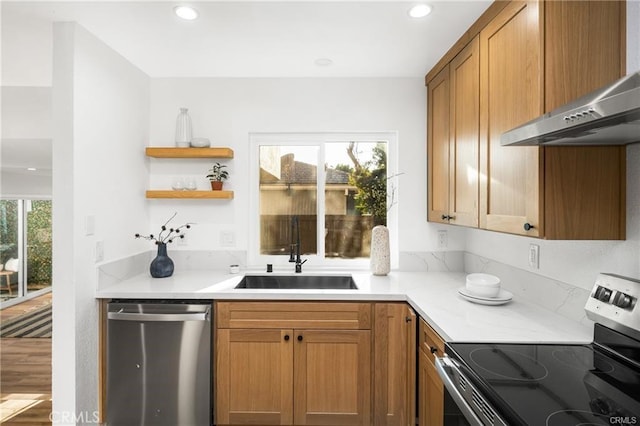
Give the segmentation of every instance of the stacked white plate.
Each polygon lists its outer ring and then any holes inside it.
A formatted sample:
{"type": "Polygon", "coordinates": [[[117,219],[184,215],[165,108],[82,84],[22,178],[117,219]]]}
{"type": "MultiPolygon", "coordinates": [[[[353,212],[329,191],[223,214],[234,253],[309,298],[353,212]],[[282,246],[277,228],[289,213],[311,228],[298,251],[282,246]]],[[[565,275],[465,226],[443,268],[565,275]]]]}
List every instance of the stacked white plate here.
{"type": "Polygon", "coordinates": [[[493,275],[482,273],[473,273],[466,276],[466,286],[459,289],[458,292],[464,299],[474,303],[489,305],[499,305],[507,303],[513,299],[513,294],[501,288],[501,282],[499,278],[493,275]]]}

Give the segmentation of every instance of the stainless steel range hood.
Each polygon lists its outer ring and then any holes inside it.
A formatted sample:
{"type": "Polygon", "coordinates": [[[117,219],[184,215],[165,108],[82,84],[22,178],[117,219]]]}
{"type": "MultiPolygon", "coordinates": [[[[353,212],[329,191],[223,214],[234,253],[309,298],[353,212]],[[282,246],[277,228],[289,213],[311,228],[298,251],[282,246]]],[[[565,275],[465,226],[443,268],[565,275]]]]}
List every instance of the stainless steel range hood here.
{"type": "Polygon", "coordinates": [[[533,145],[623,145],[640,141],[640,71],[628,75],[612,84],[593,92],[521,126],[504,133],[501,137],[501,145],[506,146],[533,145]]]}

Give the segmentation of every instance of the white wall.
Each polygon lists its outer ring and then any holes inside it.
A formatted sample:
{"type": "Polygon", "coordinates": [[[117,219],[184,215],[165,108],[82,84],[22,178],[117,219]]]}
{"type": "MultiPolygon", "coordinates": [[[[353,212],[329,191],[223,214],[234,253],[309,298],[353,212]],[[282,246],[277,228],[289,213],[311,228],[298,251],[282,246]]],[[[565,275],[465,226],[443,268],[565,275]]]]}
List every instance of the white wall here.
{"type": "Polygon", "coordinates": [[[2,139],[51,139],[51,118],[52,114],[51,105],[51,98],[52,94],[51,87],[5,86],[1,87],[2,121],[2,139]]]}
{"type": "MultiPolygon", "coordinates": [[[[194,137],[208,137],[214,146],[228,146],[234,149],[236,158],[228,161],[231,176],[225,187],[235,191],[235,199],[231,201],[200,200],[194,201],[153,201],[151,211],[151,221],[155,229],[175,211],[180,214],[177,222],[192,221],[198,223],[189,237],[189,249],[219,249],[220,231],[234,231],[236,238],[236,249],[247,250],[249,237],[246,226],[249,220],[249,133],[254,132],[353,132],[398,131],[398,169],[403,175],[399,177],[399,245],[401,251],[431,251],[437,248],[436,227],[426,223],[426,91],[422,78],[361,79],[264,79],[202,78],[198,79],[153,79],[151,86],[151,145],[173,145],[175,122],[179,107],[188,107],[192,119],[194,137]]],[[[168,188],[172,175],[190,175],[198,177],[200,189],[205,189],[208,184],[204,177],[212,161],[206,160],[152,160],[151,165],[151,186],[168,188]]],[[[462,232],[452,228],[449,238],[449,248],[463,248],[462,232]]]]}
{"type": "Polygon", "coordinates": [[[141,251],[133,234],[148,227],[148,207],[143,195],[148,179],[148,171],[145,166],[144,147],[148,140],[149,106],[149,78],[123,58],[81,27],[73,23],[54,24],[54,80],[53,87],[54,121],[53,229],[54,233],[53,285],[54,289],[53,390],[54,418],[61,424],[69,424],[63,417],[71,414],[91,416],[97,408],[98,302],[94,299],[97,277],[94,254],[96,242],[104,242],[105,261],[135,254],[141,251]],[[85,226],[87,217],[95,218],[94,235],[88,235],[85,226]]]}

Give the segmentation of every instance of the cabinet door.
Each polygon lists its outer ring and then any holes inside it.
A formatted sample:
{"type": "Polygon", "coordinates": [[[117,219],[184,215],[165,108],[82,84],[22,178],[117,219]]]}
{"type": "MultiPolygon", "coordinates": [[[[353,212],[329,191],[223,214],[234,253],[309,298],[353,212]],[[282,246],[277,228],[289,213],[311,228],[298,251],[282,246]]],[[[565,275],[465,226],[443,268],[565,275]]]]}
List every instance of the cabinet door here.
{"type": "MultiPolygon", "coordinates": [[[[626,213],[625,190],[626,176],[625,172],[626,146],[595,146],[587,147],[554,146],[545,148],[545,189],[544,193],[545,239],[592,239],[609,240],[625,238],[626,213]]],[[[553,1],[545,3],[545,110],[549,111],[614,81],[625,74],[625,1],[553,1]]]]}
{"type": "Polygon", "coordinates": [[[428,191],[428,220],[433,222],[448,223],[449,209],[449,146],[450,142],[449,127],[450,101],[449,78],[449,67],[447,66],[428,84],[427,137],[428,191]]]}
{"type": "Polygon", "coordinates": [[[449,223],[454,224],[474,227],[478,227],[478,206],[479,188],[478,184],[479,148],[479,41],[477,36],[452,60],[449,66],[450,84],[450,117],[449,213],[450,219],[449,223]]]}
{"type": "Polygon", "coordinates": [[[442,357],[444,353],[444,342],[440,336],[421,318],[419,328],[419,379],[418,383],[419,387],[419,397],[418,401],[419,409],[419,422],[420,426],[442,426],[444,414],[444,386],[438,373],[435,367],[434,356],[442,357]]]}
{"type": "Polygon", "coordinates": [[[542,67],[542,37],[540,17],[544,2],[524,2],[512,1],[480,32],[480,167],[482,180],[480,184],[480,227],[491,230],[534,236],[544,235],[541,210],[542,158],[539,147],[501,147],[500,138],[502,133],[541,115],[543,110],[542,67]],[[534,227],[528,231],[523,228],[526,222],[534,227]]]}
{"type": "Polygon", "coordinates": [[[421,357],[424,357],[424,368],[423,372],[424,376],[424,385],[426,405],[425,414],[426,415],[424,424],[421,421],[420,425],[433,426],[442,426],[444,417],[444,387],[432,359],[433,355],[421,351],[421,357]]]}
{"type": "Polygon", "coordinates": [[[293,330],[281,330],[217,329],[216,403],[214,407],[216,415],[216,424],[237,424],[284,425],[293,423],[293,330]]]}
{"type": "Polygon", "coordinates": [[[545,112],[551,111],[571,101],[616,80],[625,74],[625,1],[582,1],[549,1],[545,3],[545,112]]]}
{"type": "Polygon", "coordinates": [[[429,409],[428,408],[428,396],[426,382],[427,375],[426,366],[428,362],[427,355],[424,351],[418,349],[418,422],[419,426],[426,426],[429,409]]]}
{"type": "Polygon", "coordinates": [[[299,425],[369,425],[371,416],[371,332],[367,330],[295,330],[294,369],[295,387],[294,412],[294,424],[299,425]]]}
{"type": "Polygon", "coordinates": [[[374,330],[374,424],[378,426],[406,426],[415,424],[415,411],[416,317],[412,309],[406,303],[380,303],[375,305],[374,330]]]}

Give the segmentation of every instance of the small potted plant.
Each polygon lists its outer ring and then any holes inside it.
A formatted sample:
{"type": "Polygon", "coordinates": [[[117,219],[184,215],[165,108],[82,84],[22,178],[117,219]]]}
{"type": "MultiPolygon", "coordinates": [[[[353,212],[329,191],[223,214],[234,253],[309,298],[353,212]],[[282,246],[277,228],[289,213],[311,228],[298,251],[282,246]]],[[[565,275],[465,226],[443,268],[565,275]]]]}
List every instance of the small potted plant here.
{"type": "Polygon", "coordinates": [[[228,171],[224,170],[227,166],[219,163],[215,163],[209,170],[209,174],[206,177],[210,180],[211,184],[212,190],[221,190],[223,185],[224,180],[225,180],[229,177],[228,171]]]}

